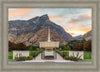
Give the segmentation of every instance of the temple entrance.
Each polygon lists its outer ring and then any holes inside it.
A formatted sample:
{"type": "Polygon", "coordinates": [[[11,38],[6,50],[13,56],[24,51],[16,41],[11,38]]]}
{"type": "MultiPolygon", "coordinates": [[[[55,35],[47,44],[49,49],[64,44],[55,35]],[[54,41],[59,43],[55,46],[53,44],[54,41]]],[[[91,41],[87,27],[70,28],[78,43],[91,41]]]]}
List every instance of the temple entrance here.
{"type": "Polygon", "coordinates": [[[47,52],[51,52],[53,50],[51,49],[46,49],[47,52]]]}
{"type": "Polygon", "coordinates": [[[46,50],[42,52],[41,55],[41,59],[48,60],[53,60],[57,59],[57,54],[54,50],[53,52],[53,49],[44,49],[46,50]]]}

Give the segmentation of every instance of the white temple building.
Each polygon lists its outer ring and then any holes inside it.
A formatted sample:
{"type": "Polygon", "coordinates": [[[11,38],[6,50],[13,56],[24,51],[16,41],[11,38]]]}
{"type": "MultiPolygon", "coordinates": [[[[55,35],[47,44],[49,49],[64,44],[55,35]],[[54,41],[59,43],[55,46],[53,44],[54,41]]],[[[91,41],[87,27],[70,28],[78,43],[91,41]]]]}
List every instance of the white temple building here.
{"type": "Polygon", "coordinates": [[[42,48],[42,47],[46,49],[52,49],[56,47],[60,48],[59,47],[59,41],[51,41],[50,38],[50,28],[48,28],[48,41],[39,42],[39,47],[42,48]]]}

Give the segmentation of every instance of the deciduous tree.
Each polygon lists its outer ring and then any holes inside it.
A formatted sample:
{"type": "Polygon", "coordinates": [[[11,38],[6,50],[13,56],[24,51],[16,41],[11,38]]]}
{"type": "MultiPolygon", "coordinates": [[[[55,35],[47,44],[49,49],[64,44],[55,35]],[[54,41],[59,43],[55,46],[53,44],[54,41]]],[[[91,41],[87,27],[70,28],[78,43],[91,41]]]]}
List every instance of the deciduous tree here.
{"type": "Polygon", "coordinates": [[[91,40],[87,41],[87,42],[84,46],[84,51],[91,51],[91,40]]]}
{"type": "Polygon", "coordinates": [[[74,50],[77,50],[82,51],[84,46],[84,44],[82,43],[78,43],[74,48],[74,50]]]}

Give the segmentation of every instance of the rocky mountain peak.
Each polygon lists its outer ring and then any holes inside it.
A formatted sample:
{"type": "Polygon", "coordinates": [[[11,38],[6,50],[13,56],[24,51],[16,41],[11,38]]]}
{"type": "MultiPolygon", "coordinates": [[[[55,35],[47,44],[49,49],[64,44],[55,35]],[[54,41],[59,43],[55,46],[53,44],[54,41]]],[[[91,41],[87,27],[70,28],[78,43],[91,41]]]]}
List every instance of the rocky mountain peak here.
{"type": "Polygon", "coordinates": [[[49,20],[48,14],[44,14],[46,15],[42,15],[39,20],[43,22],[47,20],[49,20]]]}
{"type": "Polygon", "coordinates": [[[34,45],[38,45],[38,42],[42,40],[45,40],[45,38],[42,38],[48,35],[47,34],[46,31],[49,26],[50,26],[50,27],[52,34],[53,38],[52,36],[52,41],[59,40],[61,44],[64,44],[68,41],[72,40],[72,36],[64,30],[61,26],[56,24],[53,22],[49,20],[49,16],[46,14],[39,17],[40,16],[38,16],[28,20],[23,20],[17,21],[19,20],[11,21],[7,22],[9,23],[9,40],[15,42],[17,41],[17,43],[20,42],[22,42],[26,44],[26,45],[30,45],[30,44],[34,45]],[[40,35],[37,34],[40,33],[40,35]],[[45,33],[46,33],[46,34],[42,34],[45,33]],[[43,29],[43,33],[42,31],[43,29]]]}
{"type": "Polygon", "coordinates": [[[81,39],[90,40],[91,40],[92,36],[92,30],[88,32],[83,35],[81,39]]]}

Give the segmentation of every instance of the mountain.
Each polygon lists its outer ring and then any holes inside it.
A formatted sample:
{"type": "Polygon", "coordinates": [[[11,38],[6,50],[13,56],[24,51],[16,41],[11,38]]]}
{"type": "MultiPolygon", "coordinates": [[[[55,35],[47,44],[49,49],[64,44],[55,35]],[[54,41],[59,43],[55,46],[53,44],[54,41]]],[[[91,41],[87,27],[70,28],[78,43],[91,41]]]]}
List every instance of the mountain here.
{"type": "Polygon", "coordinates": [[[80,39],[82,36],[83,35],[79,35],[72,38],[75,40],[80,39]]]}
{"type": "Polygon", "coordinates": [[[91,40],[92,35],[92,31],[90,31],[86,33],[82,36],[82,38],[80,39],[91,40]]]}
{"type": "Polygon", "coordinates": [[[8,21],[9,25],[8,37],[9,41],[17,43],[23,42],[24,43],[27,45],[38,45],[40,41],[46,41],[48,36],[48,27],[50,27],[51,33],[51,41],[60,41],[60,45],[65,45],[68,41],[72,40],[72,36],[68,33],[60,26],[49,20],[49,18],[47,14],[45,15],[38,17],[40,16],[38,16],[34,18],[27,20],[20,20],[8,21]]]}

